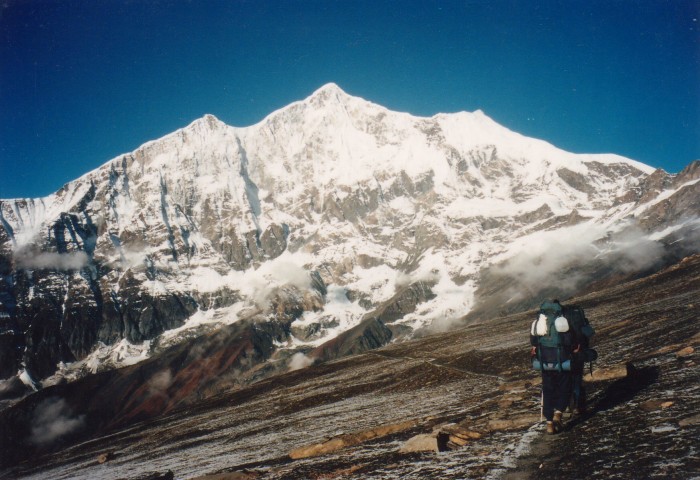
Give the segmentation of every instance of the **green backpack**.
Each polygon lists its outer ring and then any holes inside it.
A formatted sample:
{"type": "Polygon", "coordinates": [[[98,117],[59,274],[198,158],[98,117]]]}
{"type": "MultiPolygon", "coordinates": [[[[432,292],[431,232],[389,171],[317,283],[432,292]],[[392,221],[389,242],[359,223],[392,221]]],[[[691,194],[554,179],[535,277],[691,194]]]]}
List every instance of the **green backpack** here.
{"type": "Polygon", "coordinates": [[[579,344],[582,348],[577,360],[582,367],[584,363],[591,363],[597,359],[598,355],[596,350],[590,347],[592,337],[594,336],[595,332],[584,312],[582,307],[574,305],[563,306],[562,313],[569,321],[574,337],[574,344],[579,344]]]}
{"type": "Polygon", "coordinates": [[[533,360],[533,368],[537,370],[546,370],[567,371],[571,371],[571,361],[568,354],[564,349],[563,332],[558,331],[555,324],[558,318],[564,316],[561,304],[557,302],[543,302],[540,307],[540,319],[535,321],[546,320],[546,333],[537,336],[538,343],[536,356],[533,360]]]}

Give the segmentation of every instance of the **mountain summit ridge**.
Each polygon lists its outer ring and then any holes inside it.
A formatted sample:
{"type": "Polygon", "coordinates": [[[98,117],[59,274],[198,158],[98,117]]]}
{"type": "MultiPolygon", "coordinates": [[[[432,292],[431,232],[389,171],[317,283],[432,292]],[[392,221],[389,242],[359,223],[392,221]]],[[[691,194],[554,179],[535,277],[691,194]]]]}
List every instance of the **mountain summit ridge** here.
{"type": "Polygon", "coordinates": [[[468,313],[502,302],[517,310],[543,292],[532,286],[531,269],[542,274],[535,279],[560,295],[572,294],[593,279],[646,271],[697,249],[697,218],[680,212],[698,204],[698,182],[675,183],[677,177],[616,155],[577,155],[506,129],[479,111],[415,117],[348,95],[335,84],[326,84],[305,99],[281,108],[250,127],[231,127],[209,114],[174,132],[113,159],[43,199],[0,200],[0,301],[8,319],[1,327],[12,334],[0,349],[2,379],[24,369],[43,379],[64,368],[94,371],[145,357],[162,347],[243,319],[279,324],[275,339],[279,352],[306,353],[372,319],[384,324],[383,337],[402,338],[421,328],[447,329],[468,313]],[[563,280],[562,275],[573,268],[577,273],[563,280]]]}

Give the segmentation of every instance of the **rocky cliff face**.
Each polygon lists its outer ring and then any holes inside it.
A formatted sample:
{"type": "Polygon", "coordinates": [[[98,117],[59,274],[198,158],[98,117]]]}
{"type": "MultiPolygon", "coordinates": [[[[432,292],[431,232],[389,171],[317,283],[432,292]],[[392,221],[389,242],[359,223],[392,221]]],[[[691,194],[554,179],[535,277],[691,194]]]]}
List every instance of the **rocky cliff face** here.
{"type": "Polygon", "coordinates": [[[497,303],[519,308],[529,305],[542,290],[565,297],[591,280],[616,279],[649,271],[698,249],[698,163],[676,177],[615,155],[575,155],[507,130],[479,112],[416,118],[350,96],[334,85],[326,85],[310,97],[271,114],[256,126],[235,129],[209,115],[174,133],[112,160],[43,199],[0,200],[0,377],[6,378],[22,371],[38,380],[56,373],[73,379],[79,372],[130,364],[177,342],[253,316],[257,322],[279,322],[286,335],[275,339],[274,348],[307,353],[373,316],[396,338],[421,328],[447,329],[471,310],[487,311],[497,303]],[[275,292],[292,287],[296,297],[315,298],[299,309],[275,302],[275,292]]]}

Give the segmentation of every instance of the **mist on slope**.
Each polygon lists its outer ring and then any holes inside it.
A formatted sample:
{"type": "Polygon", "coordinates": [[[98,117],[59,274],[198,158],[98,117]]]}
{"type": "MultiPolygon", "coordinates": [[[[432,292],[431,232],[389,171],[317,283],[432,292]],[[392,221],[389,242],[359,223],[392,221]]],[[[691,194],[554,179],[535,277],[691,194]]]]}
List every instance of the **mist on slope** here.
{"type": "Polygon", "coordinates": [[[586,285],[607,277],[632,274],[657,266],[664,260],[665,248],[661,241],[645,233],[632,223],[617,231],[608,230],[607,226],[591,223],[584,223],[567,228],[551,231],[537,232],[519,239],[513,243],[514,254],[494,266],[485,274],[481,292],[476,295],[483,298],[490,293],[489,303],[516,304],[523,302],[533,305],[543,298],[549,296],[568,297],[586,288],[586,285]]]}
{"type": "Polygon", "coordinates": [[[290,285],[295,287],[302,291],[307,290],[312,286],[311,278],[308,271],[291,260],[279,258],[274,260],[264,263],[256,270],[250,270],[245,273],[243,280],[243,292],[248,294],[255,304],[262,307],[267,305],[271,295],[272,295],[277,287],[284,285],[290,285]]]}
{"type": "Polygon", "coordinates": [[[46,252],[34,252],[24,249],[20,249],[14,252],[14,259],[18,268],[27,269],[45,269],[68,270],[79,270],[87,266],[89,259],[87,254],[82,251],[68,253],[46,252]]]}
{"type": "Polygon", "coordinates": [[[78,430],[84,426],[85,415],[75,415],[71,410],[66,401],[61,398],[53,397],[45,400],[37,406],[33,414],[31,430],[31,442],[36,445],[45,445],[51,443],[61,437],[74,432],[78,430]]]}
{"type": "Polygon", "coordinates": [[[288,367],[289,371],[293,371],[301,369],[309,366],[313,364],[315,360],[307,356],[303,352],[298,352],[291,356],[288,367]]]}

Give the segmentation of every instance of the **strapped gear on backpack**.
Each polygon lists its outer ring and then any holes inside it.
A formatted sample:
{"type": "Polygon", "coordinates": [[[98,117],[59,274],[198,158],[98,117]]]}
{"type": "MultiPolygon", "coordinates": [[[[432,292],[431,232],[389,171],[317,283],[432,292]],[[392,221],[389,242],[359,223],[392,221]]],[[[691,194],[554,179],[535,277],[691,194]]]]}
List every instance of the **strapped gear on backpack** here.
{"type": "Polygon", "coordinates": [[[533,322],[531,333],[537,340],[536,356],[533,360],[533,368],[540,370],[547,370],[568,371],[572,368],[570,346],[570,324],[563,314],[562,307],[558,302],[545,302],[541,305],[539,317],[533,322]]]}

